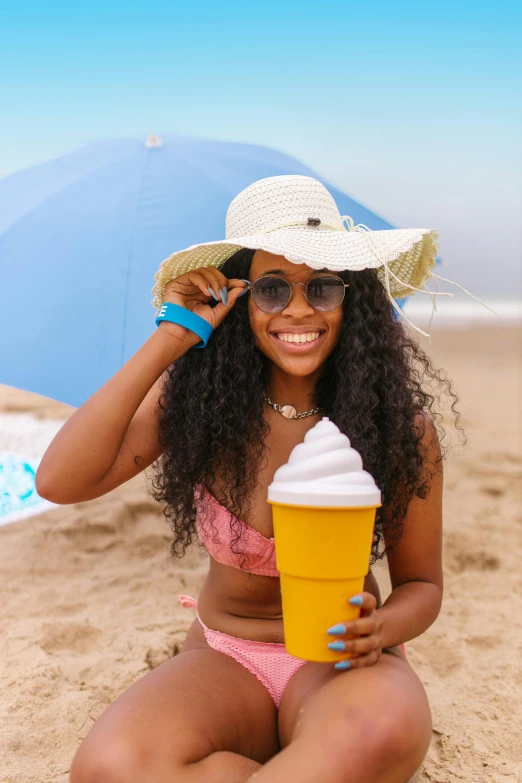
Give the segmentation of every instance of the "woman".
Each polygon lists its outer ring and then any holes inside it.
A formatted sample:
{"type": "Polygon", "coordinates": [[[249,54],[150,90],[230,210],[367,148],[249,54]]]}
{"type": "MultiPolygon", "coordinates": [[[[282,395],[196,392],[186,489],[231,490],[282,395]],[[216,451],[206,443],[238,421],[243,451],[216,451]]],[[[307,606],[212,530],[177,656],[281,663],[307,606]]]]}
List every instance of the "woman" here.
{"type": "MultiPolygon", "coordinates": [[[[442,592],[441,543],[442,452],[432,418],[434,397],[423,385],[425,378],[452,392],[394,314],[390,298],[419,288],[435,263],[437,233],[426,229],[373,232],[342,219],[329,192],[315,179],[284,176],[257,181],[232,201],[227,217],[227,240],[193,247],[169,257],[159,269],[154,290],[158,329],[126,364],[67,421],[46,452],[37,474],[38,493],[56,503],[83,502],[107,493],[158,460],[152,494],[163,503],[174,532],[173,554],[182,555],[197,533],[210,553],[210,568],[182,652],[137,681],[104,712],[78,750],[71,767],[71,783],[178,783],[204,781],[231,783],[255,779],[256,783],[405,783],[419,766],[431,740],[430,710],[423,687],[407,661],[402,644],[424,632],[439,614],[442,592]],[[350,600],[361,607],[361,619],[325,629],[325,644],[353,654],[342,666],[301,661],[285,652],[280,592],[267,487],[292,450],[324,415],[330,418],[350,439],[382,493],[383,504],[377,513],[371,563],[386,554],[393,590],[382,606],[376,579],[370,571],[362,594],[350,600]]],[[[196,606],[196,600],[181,595],[183,604],[196,606]]]]}

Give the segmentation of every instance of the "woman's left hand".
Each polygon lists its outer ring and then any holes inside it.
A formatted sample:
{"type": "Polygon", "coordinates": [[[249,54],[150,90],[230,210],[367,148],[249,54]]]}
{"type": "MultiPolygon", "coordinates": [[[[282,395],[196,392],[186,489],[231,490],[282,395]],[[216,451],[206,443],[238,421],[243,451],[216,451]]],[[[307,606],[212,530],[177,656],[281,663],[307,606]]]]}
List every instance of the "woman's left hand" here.
{"type": "Polygon", "coordinates": [[[336,669],[344,670],[371,666],[379,660],[382,652],[382,631],[383,621],[377,608],[375,596],[368,592],[363,592],[349,598],[351,605],[361,606],[361,614],[360,618],[335,625],[327,631],[328,635],[335,636],[336,640],[329,643],[328,647],[333,650],[350,653],[352,657],[348,660],[340,661],[334,665],[336,669]]]}

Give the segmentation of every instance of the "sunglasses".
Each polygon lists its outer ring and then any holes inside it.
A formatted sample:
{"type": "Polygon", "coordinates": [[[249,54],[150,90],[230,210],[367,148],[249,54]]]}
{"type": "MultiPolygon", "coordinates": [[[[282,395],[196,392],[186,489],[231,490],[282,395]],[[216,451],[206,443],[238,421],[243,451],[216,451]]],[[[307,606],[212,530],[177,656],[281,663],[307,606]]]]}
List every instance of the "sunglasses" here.
{"type": "Polygon", "coordinates": [[[284,278],[273,276],[260,277],[253,282],[241,280],[247,284],[244,294],[250,289],[256,306],[265,313],[274,313],[281,312],[290,302],[293,285],[303,285],[305,298],[312,308],[319,311],[332,311],[341,305],[345,296],[345,289],[350,286],[340,278],[334,275],[324,275],[311,278],[307,283],[290,283],[284,278]]]}

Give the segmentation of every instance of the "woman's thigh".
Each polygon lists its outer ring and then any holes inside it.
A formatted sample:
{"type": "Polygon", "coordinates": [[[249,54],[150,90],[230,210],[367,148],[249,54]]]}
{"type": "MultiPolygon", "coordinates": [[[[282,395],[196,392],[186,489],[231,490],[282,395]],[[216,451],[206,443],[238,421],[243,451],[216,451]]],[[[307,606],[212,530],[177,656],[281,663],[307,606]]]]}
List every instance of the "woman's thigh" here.
{"type": "Polygon", "coordinates": [[[428,701],[422,684],[397,647],[396,653],[384,652],[377,663],[370,667],[339,672],[328,664],[308,664],[301,668],[290,682],[281,702],[279,713],[279,735],[281,748],[289,747],[294,741],[308,738],[306,745],[313,745],[314,737],[332,743],[332,752],[343,753],[343,747],[353,754],[354,748],[360,748],[360,756],[374,757],[376,762],[404,765],[410,775],[421,762],[428,747],[431,735],[431,716],[428,701]]]}
{"type": "Polygon", "coordinates": [[[119,765],[135,769],[142,764],[144,770],[168,776],[168,772],[206,757],[215,752],[230,751],[263,763],[279,750],[277,731],[277,714],[272,700],[266,690],[252,674],[230,657],[209,647],[199,624],[196,620],[189,632],[182,652],[138,680],[115,700],[98,719],[78,750],[72,765],[74,774],[75,767],[98,765],[102,769],[119,765]]]}

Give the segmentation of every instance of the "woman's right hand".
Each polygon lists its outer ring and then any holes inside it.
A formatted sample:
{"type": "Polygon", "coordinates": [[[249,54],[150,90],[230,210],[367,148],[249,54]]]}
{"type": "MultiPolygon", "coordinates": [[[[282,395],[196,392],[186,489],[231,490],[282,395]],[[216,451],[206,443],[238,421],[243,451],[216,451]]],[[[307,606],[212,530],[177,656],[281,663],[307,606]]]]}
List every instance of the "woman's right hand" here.
{"type": "MultiPolygon", "coordinates": [[[[235,304],[240,295],[246,290],[246,283],[238,278],[227,279],[223,273],[214,267],[201,267],[185,273],[171,280],[166,284],[163,299],[164,303],[169,302],[179,305],[193,312],[207,321],[215,329],[219,326],[235,304]],[[215,302],[217,298],[218,303],[211,307],[210,302],[215,302]]],[[[200,340],[199,336],[182,326],[168,321],[163,321],[159,323],[160,328],[193,345],[197,344],[200,340]]]]}

